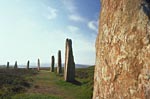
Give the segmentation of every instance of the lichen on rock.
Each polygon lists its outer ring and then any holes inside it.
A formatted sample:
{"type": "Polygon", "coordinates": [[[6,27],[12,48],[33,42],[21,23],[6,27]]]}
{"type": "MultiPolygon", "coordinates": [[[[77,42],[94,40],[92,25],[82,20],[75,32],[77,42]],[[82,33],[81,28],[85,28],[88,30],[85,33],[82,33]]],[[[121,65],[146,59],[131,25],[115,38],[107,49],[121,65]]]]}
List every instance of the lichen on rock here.
{"type": "Polygon", "coordinates": [[[101,9],[99,29],[99,33],[97,37],[96,44],[96,64],[94,78],[94,84],[93,99],[150,99],[150,23],[150,1],[148,0],[101,0],[101,9]]]}

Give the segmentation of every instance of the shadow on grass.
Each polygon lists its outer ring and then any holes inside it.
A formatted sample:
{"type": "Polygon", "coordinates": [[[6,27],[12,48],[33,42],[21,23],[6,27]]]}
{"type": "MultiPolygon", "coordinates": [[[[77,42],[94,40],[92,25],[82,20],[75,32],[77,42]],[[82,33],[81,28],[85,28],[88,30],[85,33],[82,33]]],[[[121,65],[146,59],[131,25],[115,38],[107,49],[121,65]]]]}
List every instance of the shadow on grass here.
{"type": "Polygon", "coordinates": [[[81,86],[82,84],[82,83],[76,80],[69,82],[75,85],[81,86]]]}

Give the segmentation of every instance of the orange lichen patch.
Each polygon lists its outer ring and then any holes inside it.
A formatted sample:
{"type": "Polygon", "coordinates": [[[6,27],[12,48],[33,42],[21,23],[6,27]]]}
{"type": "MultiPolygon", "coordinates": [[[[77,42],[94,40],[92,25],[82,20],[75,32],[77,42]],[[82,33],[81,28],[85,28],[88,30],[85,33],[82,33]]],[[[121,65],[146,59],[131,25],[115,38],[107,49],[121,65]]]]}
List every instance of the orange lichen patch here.
{"type": "Polygon", "coordinates": [[[94,86],[94,90],[93,99],[129,99],[149,99],[150,93],[150,36],[149,38],[150,32],[150,23],[141,6],[142,2],[142,0],[101,0],[102,6],[100,18],[99,34],[98,35],[96,43],[96,62],[95,77],[94,86]]]}

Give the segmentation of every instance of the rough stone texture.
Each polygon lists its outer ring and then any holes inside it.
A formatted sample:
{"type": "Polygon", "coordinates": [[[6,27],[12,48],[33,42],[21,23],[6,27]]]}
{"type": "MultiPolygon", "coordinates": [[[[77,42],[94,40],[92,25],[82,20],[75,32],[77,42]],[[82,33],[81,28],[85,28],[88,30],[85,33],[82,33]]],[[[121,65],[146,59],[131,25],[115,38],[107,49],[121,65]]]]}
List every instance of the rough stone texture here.
{"type": "Polygon", "coordinates": [[[38,59],[37,66],[38,64],[37,69],[39,72],[40,68],[40,59],[38,59]]]}
{"type": "Polygon", "coordinates": [[[61,51],[59,49],[58,54],[58,63],[57,70],[57,74],[62,74],[62,66],[61,55],[61,51]]]}
{"type": "Polygon", "coordinates": [[[17,69],[18,68],[17,61],[15,61],[14,69],[17,69]]]}
{"type": "Polygon", "coordinates": [[[29,69],[29,67],[30,61],[28,59],[27,65],[27,69],[29,69]]]}
{"type": "Polygon", "coordinates": [[[51,58],[51,72],[55,72],[54,71],[55,59],[53,55],[51,58]]]}
{"type": "Polygon", "coordinates": [[[94,86],[93,99],[150,99],[150,19],[150,0],[101,0],[101,10],[100,21],[99,32],[96,43],[96,63],[94,79],[94,86]]]}
{"type": "Polygon", "coordinates": [[[65,56],[65,60],[64,73],[64,77],[65,81],[69,82],[73,82],[75,79],[75,65],[73,53],[72,47],[72,43],[71,39],[66,39],[66,47],[65,51],[66,49],[65,56]]]}
{"type": "Polygon", "coordinates": [[[7,68],[9,68],[9,62],[7,62],[7,68]]]}

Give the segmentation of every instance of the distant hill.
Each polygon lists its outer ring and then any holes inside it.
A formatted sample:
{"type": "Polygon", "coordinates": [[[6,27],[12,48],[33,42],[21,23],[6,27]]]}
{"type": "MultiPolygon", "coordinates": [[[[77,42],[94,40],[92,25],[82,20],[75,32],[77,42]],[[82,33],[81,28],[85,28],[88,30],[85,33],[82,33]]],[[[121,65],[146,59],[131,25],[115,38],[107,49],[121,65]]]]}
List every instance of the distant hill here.
{"type": "Polygon", "coordinates": [[[90,65],[78,64],[76,64],[76,68],[86,68],[90,66],[92,65],[90,65]]]}
{"type": "MultiPolygon", "coordinates": [[[[81,64],[76,64],[76,66],[75,64],[76,68],[86,68],[90,66],[94,66],[93,65],[89,65],[81,64]]],[[[45,63],[41,64],[41,67],[50,67],[50,64],[48,63],[45,63]]],[[[26,68],[26,65],[19,65],[18,63],[18,67],[21,68],[26,68]]],[[[35,68],[38,67],[34,64],[31,64],[30,66],[31,68],[35,68]]],[[[4,67],[6,65],[0,65],[0,67],[4,67]]],[[[57,67],[57,64],[55,64],[55,67],[57,67]]],[[[64,64],[61,65],[64,67],[64,64]]]]}

